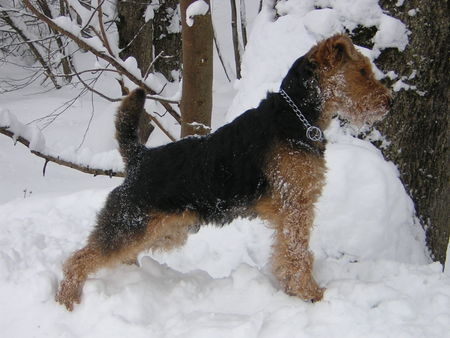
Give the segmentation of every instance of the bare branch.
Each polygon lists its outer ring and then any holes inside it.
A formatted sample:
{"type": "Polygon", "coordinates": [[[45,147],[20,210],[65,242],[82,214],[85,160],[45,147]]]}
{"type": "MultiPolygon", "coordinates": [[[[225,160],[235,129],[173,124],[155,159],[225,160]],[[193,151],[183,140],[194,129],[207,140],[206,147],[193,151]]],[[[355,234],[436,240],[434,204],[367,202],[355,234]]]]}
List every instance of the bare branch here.
{"type": "Polygon", "coordinates": [[[44,68],[47,75],[51,80],[56,89],[62,88],[61,87],[56,80],[56,79],[49,66],[39,51],[34,45],[23,31],[18,27],[10,16],[5,12],[1,13],[3,19],[20,37],[29,47],[30,50],[33,54],[36,59],[42,66],[44,68]]]}
{"type": "MultiPolygon", "coordinates": [[[[76,73],[75,75],[77,76],[79,80],[85,87],[85,88],[107,100],[111,102],[117,102],[122,100],[122,98],[115,99],[111,98],[110,98],[94,89],[94,88],[82,80],[82,78],[76,73]]],[[[150,115],[148,115],[149,117],[158,127],[171,141],[175,141],[176,139],[169,131],[165,129],[161,123],[154,117],[150,115]]],[[[147,99],[148,98],[154,99],[153,97],[148,97],[147,95],[147,99]]],[[[156,99],[157,100],[159,101],[159,99],[156,99]]]]}
{"type": "Polygon", "coordinates": [[[172,142],[176,141],[176,139],[171,133],[167,131],[157,119],[151,115],[149,115],[150,118],[158,127],[172,142]]]}
{"type": "MultiPolygon", "coordinates": [[[[54,35],[50,36],[44,37],[37,39],[30,39],[27,41],[21,41],[14,43],[10,43],[2,45],[0,45],[0,49],[8,47],[18,46],[30,43],[39,43],[47,40],[51,40],[56,39],[56,38],[61,35],[54,35]]],[[[2,32],[1,28],[0,31],[1,32],[2,32]]],[[[15,32],[14,32],[12,33],[17,33],[15,32]]]]}
{"type": "Polygon", "coordinates": [[[237,25],[237,9],[235,0],[230,0],[231,8],[231,14],[232,16],[231,20],[232,32],[233,42],[235,61],[236,71],[236,75],[237,79],[241,79],[241,59],[239,43],[239,39],[237,25]]]}
{"type": "Polygon", "coordinates": [[[98,5],[98,16],[100,31],[102,38],[103,43],[104,41],[105,46],[110,54],[113,55],[115,55],[114,54],[112,50],[107,36],[104,28],[103,19],[103,13],[102,6],[105,0],[101,0],[103,1],[98,5]]]}
{"type": "MultiPolygon", "coordinates": [[[[62,54],[64,56],[61,60],[63,71],[65,75],[66,80],[70,82],[71,78],[68,74],[70,73],[73,68],[72,62],[71,61],[70,56],[67,56],[65,51],[65,47],[60,35],[56,35],[55,40],[58,46],[58,52],[62,54]]],[[[47,17],[52,18],[53,18],[52,13],[48,4],[46,0],[37,0],[37,2],[41,9],[47,17]]],[[[49,26],[49,30],[52,32],[57,33],[56,31],[49,26]]]]}
{"type": "Polygon", "coordinates": [[[79,74],[80,73],[75,73],[75,74],[78,79],[82,84],[85,88],[103,98],[108,101],[113,102],[118,102],[122,100],[121,98],[111,98],[96,90],[91,86],[86,83],[81,77],[79,74]]]}
{"type": "Polygon", "coordinates": [[[147,78],[150,73],[150,71],[152,67],[158,59],[162,57],[164,53],[162,50],[152,61],[148,67],[144,75],[144,79],[148,79],[147,78]]]}
{"type": "Polygon", "coordinates": [[[213,26],[213,30],[214,38],[213,38],[217,53],[223,69],[224,69],[225,74],[229,82],[231,82],[231,79],[228,73],[228,71],[223,58],[216,34],[216,33],[213,26]]]}
{"type": "MultiPolygon", "coordinates": [[[[151,94],[155,94],[155,90],[149,87],[142,79],[134,75],[125,68],[120,61],[110,54],[105,53],[98,50],[93,47],[83,39],[77,36],[56,24],[48,17],[35,8],[30,2],[29,0],[23,0],[24,5],[35,15],[42,21],[46,23],[53,29],[66,36],[72,40],[80,47],[92,53],[98,57],[108,62],[116,68],[119,72],[123,74],[139,87],[144,88],[147,92],[151,94]]],[[[164,107],[175,119],[179,124],[181,121],[180,115],[171,107],[169,103],[162,101],[160,101],[164,107]]]]}
{"type": "Polygon", "coordinates": [[[172,104],[176,104],[179,105],[180,103],[180,101],[178,100],[172,100],[164,98],[159,96],[151,95],[147,95],[146,98],[149,99],[160,102],[164,102],[172,104]]]}
{"type": "Polygon", "coordinates": [[[240,0],[240,13],[241,27],[241,31],[244,49],[246,47],[247,43],[247,26],[246,13],[245,0],[240,0]]]}

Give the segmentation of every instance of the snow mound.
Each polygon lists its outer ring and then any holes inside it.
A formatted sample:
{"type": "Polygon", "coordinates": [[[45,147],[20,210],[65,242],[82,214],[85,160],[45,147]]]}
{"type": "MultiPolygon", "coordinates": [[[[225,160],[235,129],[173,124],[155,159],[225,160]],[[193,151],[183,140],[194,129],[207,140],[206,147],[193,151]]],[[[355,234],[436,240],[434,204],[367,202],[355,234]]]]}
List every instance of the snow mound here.
{"type": "Polygon", "coordinates": [[[426,263],[429,259],[424,249],[425,241],[424,233],[415,215],[413,202],[407,194],[400,180],[398,171],[393,163],[385,161],[381,152],[370,143],[345,134],[339,127],[339,122],[334,120],[326,135],[329,142],[325,155],[328,168],[327,183],[317,204],[316,228],[313,234],[311,244],[315,250],[317,258],[324,256],[337,257],[345,256],[349,261],[364,259],[386,259],[409,263],[426,263]]]}

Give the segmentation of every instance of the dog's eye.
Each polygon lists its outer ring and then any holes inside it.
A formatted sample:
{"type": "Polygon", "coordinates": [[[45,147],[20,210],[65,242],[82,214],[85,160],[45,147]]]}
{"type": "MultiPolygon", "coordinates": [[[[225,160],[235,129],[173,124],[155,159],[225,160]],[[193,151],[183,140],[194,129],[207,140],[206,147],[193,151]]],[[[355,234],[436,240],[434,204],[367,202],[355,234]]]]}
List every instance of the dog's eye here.
{"type": "Polygon", "coordinates": [[[367,74],[366,70],[363,68],[361,68],[359,72],[360,72],[361,75],[365,77],[367,74]]]}

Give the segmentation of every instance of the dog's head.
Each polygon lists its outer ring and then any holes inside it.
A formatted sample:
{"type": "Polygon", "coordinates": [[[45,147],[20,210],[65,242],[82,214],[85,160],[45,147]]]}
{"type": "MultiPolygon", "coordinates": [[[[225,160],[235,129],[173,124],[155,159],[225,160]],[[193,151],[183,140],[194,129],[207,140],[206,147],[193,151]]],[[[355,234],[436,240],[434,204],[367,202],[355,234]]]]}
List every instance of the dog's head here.
{"type": "Polygon", "coordinates": [[[375,79],[369,59],[356,50],[350,39],[344,35],[336,35],[319,43],[308,52],[306,57],[315,69],[315,73],[319,84],[322,101],[322,113],[330,117],[335,113],[357,126],[369,124],[381,119],[389,110],[391,99],[390,91],[375,79]]]}

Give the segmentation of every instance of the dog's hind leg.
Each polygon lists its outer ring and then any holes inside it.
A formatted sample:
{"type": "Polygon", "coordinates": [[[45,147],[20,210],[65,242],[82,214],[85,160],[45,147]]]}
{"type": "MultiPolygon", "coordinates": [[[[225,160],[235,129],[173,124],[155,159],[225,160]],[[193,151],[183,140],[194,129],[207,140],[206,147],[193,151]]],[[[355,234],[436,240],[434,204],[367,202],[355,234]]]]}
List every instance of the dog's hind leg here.
{"type": "Polygon", "coordinates": [[[106,204],[97,217],[97,224],[88,239],[87,245],[83,248],[77,251],[65,262],[63,270],[64,274],[64,278],[61,282],[56,297],[56,301],[66,306],[67,310],[72,310],[74,302],[79,304],[83,286],[89,275],[104,267],[108,267],[129,259],[137,254],[137,251],[142,249],[146,240],[146,230],[149,219],[149,215],[145,213],[138,207],[124,199],[124,190],[120,187],[109,194],[106,204]]]}
{"type": "Polygon", "coordinates": [[[141,251],[145,249],[148,245],[145,236],[141,237],[129,242],[128,245],[123,245],[117,248],[113,251],[105,251],[98,242],[97,234],[94,230],[90,237],[87,245],[83,248],[77,251],[65,262],[63,270],[64,272],[64,278],[61,282],[56,297],[56,301],[66,306],[69,311],[72,311],[74,303],[80,303],[82,291],[85,282],[89,275],[97,271],[102,268],[112,267],[123,262],[131,262],[137,255],[141,251]]]}
{"type": "Polygon", "coordinates": [[[91,242],[83,248],[77,251],[65,262],[63,270],[64,274],[64,278],[61,282],[55,298],[57,302],[65,306],[67,310],[72,311],[74,303],[80,303],[81,295],[83,286],[89,274],[104,266],[105,258],[100,251],[91,242]]]}
{"type": "Polygon", "coordinates": [[[135,260],[139,252],[148,249],[169,249],[183,244],[187,237],[189,227],[196,223],[197,219],[193,213],[185,212],[174,214],[169,214],[150,212],[142,212],[140,208],[122,197],[120,191],[116,189],[109,196],[105,206],[98,216],[96,227],[89,237],[87,245],[72,255],[64,265],[64,278],[61,282],[55,300],[64,305],[71,311],[75,302],[80,303],[83,286],[88,276],[102,268],[111,267],[120,263],[135,260]]]}

